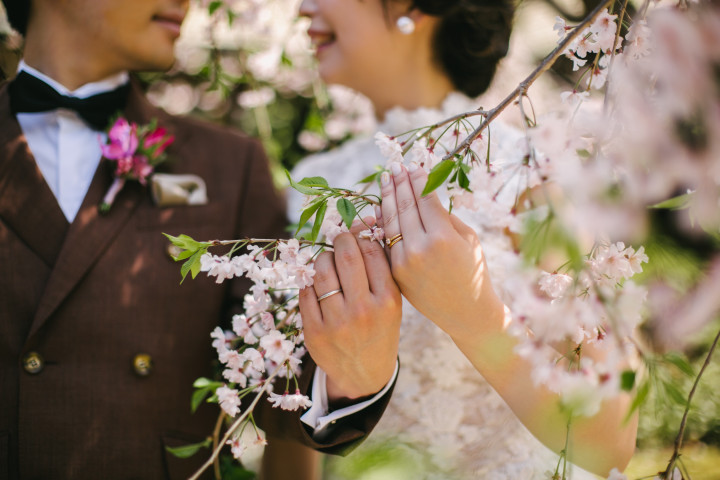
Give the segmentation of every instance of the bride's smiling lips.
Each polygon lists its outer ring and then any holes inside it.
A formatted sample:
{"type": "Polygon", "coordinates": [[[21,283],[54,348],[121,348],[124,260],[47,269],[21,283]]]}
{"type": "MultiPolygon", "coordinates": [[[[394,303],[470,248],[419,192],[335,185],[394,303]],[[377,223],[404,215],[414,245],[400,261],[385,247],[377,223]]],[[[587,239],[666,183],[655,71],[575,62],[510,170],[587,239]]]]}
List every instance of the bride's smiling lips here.
{"type": "Polygon", "coordinates": [[[180,35],[181,26],[185,16],[185,12],[181,11],[167,11],[156,14],[151,18],[153,22],[161,26],[168,31],[176,38],[180,35]]]}
{"type": "Polygon", "coordinates": [[[311,40],[311,42],[316,51],[316,54],[319,54],[327,48],[334,44],[336,39],[335,35],[333,33],[324,31],[310,29],[307,32],[311,40]]]}

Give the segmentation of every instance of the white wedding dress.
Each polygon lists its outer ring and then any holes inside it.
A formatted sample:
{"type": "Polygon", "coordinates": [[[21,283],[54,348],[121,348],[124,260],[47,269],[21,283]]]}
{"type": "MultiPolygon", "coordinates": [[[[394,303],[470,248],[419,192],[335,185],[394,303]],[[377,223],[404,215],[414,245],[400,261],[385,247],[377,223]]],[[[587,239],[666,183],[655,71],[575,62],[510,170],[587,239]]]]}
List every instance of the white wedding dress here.
{"type": "MultiPolygon", "coordinates": [[[[411,478],[440,479],[484,479],[491,480],[548,479],[558,463],[558,457],[538,441],[521,423],[502,399],[475,369],[447,335],[404,300],[399,352],[401,367],[397,383],[388,408],[371,436],[358,450],[368,449],[382,442],[399,442],[411,449],[423,463],[421,477],[414,473],[411,478]]],[[[358,188],[356,182],[374,172],[377,164],[383,167],[386,163],[372,137],[351,140],[333,151],[313,155],[302,161],[291,174],[296,181],[304,177],[322,176],[334,187],[358,188]]],[[[475,227],[483,246],[495,287],[503,294],[502,269],[505,264],[516,260],[502,227],[487,227],[492,223],[485,210],[476,212],[456,208],[455,212],[468,224],[475,227]]],[[[377,130],[389,135],[398,134],[477,108],[478,104],[461,94],[453,93],[445,101],[440,110],[422,109],[411,111],[392,109],[377,130]]],[[[522,135],[517,130],[498,124],[492,124],[491,147],[493,163],[518,167],[523,156],[522,135]]],[[[292,189],[289,194],[289,213],[291,221],[298,222],[304,197],[292,189]]],[[[573,466],[571,479],[597,478],[573,466]]],[[[398,480],[410,477],[392,476],[398,480]]],[[[378,193],[376,186],[370,193],[378,193]]]]}

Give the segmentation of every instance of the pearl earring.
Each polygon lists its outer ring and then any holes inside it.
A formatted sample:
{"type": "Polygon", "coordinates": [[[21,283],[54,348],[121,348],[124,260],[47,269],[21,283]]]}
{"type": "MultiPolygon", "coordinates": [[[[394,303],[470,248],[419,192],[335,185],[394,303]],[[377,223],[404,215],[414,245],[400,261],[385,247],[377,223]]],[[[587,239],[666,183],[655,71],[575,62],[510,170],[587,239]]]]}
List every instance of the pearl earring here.
{"type": "Polygon", "coordinates": [[[402,34],[407,35],[412,34],[415,30],[415,23],[410,17],[406,16],[402,16],[397,19],[396,25],[398,29],[402,34]]]}

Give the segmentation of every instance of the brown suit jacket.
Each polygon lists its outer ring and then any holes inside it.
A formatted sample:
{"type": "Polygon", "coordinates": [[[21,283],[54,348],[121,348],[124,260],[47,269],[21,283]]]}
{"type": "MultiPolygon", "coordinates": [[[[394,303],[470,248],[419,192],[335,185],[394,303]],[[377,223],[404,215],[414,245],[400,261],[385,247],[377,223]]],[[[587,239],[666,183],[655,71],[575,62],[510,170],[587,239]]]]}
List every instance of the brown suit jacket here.
{"type": "MultiPolygon", "coordinates": [[[[163,448],[201,441],[211,432],[219,407],[205,404],[194,414],[189,411],[194,378],[211,375],[212,352],[209,333],[240,301],[247,285],[229,282],[220,286],[204,276],[180,284],[179,266],[167,254],[168,242],[160,233],[187,234],[199,239],[281,236],[285,225],[284,205],[273,188],[262,149],[257,142],[235,132],[189,119],[173,117],[151,106],[135,85],[125,112],[127,119],[143,124],[155,118],[176,137],[161,172],[197,174],[207,182],[209,203],[201,206],[155,207],[146,188],[130,181],[119,194],[108,216],[99,216],[97,206],[111,182],[111,170],[102,162],[76,219],[69,225],[36,165],[17,120],[10,112],[6,84],[0,87],[0,479],[28,479],[137,479],[185,478],[208,457],[205,450],[190,460],[178,460],[163,448]],[[146,378],[136,375],[132,361],[140,352],[151,356],[154,368],[146,378]],[[23,359],[32,351],[44,358],[42,371],[32,375],[24,368],[23,359]]],[[[385,400],[364,414],[351,416],[320,444],[313,441],[297,415],[263,407],[257,417],[272,434],[293,438],[326,452],[337,453],[368,433],[387,404],[385,400]]],[[[309,387],[313,366],[308,360],[302,380],[304,389],[309,387]]]]}

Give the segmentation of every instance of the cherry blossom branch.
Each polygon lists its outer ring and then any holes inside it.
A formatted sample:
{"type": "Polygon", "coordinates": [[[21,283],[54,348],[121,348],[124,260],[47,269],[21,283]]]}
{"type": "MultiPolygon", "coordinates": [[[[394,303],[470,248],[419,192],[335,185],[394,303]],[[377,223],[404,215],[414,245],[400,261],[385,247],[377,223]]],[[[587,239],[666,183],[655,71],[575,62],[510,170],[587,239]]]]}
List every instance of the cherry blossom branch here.
{"type": "Polygon", "coordinates": [[[541,76],[554,65],[555,62],[563,55],[567,48],[581,32],[594,21],[606,7],[616,0],[606,0],[601,3],[579,24],[563,39],[560,43],[541,63],[530,75],[517,86],[514,91],[510,94],[495,107],[488,111],[484,121],[451,152],[444,156],[443,160],[451,159],[465,149],[469,148],[470,145],[491,122],[496,118],[519,96],[525,93],[530,86],[541,76]]]}
{"type": "Polygon", "coordinates": [[[231,436],[254,409],[262,396],[267,391],[268,387],[272,386],[271,382],[275,376],[277,376],[283,365],[279,365],[276,369],[264,382],[262,387],[258,392],[253,401],[243,413],[231,426],[221,440],[219,445],[215,447],[211,456],[188,480],[197,480],[203,472],[213,465],[220,452],[231,436]]]}
{"type": "MultiPolygon", "coordinates": [[[[402,137],[413,132],[418,132],[403,145],[403,155],[407,154],[414,143],[418,140],[429,137],[434,131],[443,126],[452,124],[471,117],[478,116],[487,117],[489,111],[483,110],[481,106],[476,110],[455,115],[438,122],[429,126],[407,132],[404,134],[398,135],[395,137],[402,137]],[[425,133],[419,134],[419,130],[424,130],[425,133]]],[[[445,134],[441,135],[435,140],[437,141],[445,134]]]]}
{"type": "Polygon", "coordinates": [[[666,469],[661,475],[661,478],[670,478],[669,475],[671,475],[676,463],[680,456],[680,450],[682,446],[686,425],[692,400],[694,396],[702,375],[710,363],[712,356],[717,345],[720,340],[720,332],[719,330],[709,350],[704,363],[696,378],[688,397],[683,417],[681,422],[679,431],[674,443],[674,448],[673,453],[666,469]]]}
{"type": "MultiPolygon", "coordinates": [[[[224,246],[235,245],[241,243],[245,245],[258,244],[274,244],[282,241],[282,239],[269,239],[247,238],[242,239],[230,240],[212,240],[207,242],[210,247],[224,246]]],[[[313,246],[332,247],[332,245],[319,242],[313,242],[299,238],[298,242],[302,245],[313,246]]]]}

